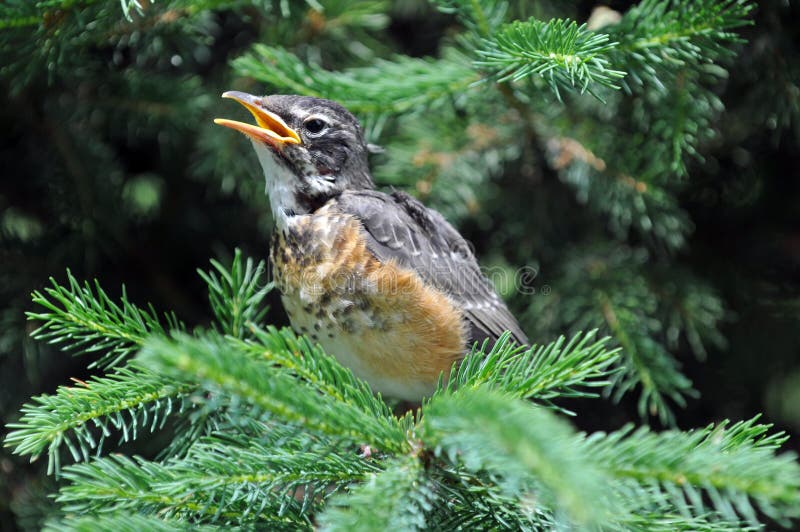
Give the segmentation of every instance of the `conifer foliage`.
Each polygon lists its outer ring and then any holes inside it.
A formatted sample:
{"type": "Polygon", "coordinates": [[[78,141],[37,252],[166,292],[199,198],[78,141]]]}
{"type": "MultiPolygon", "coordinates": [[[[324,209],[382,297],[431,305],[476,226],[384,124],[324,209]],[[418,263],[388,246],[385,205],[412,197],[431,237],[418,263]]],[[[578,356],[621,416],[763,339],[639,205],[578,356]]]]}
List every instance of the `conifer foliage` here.
{"type": "MultiPolygon", "coordinates": [[[[370,141],[385,148],[372,162],[378,183],[411,189],[457,224],[475,219],[498,236],[486,250],[495,273],[505,274],[536,259],[553,266],[546,287],[533,274],[497,288],[509,298],[535,345],[516,347],[505,334],[494,346],[477,345],[418,408],[404,413],[303,336],[276,325],[266,265],[239,252],[200,271],[197,286],[205,285],[212,323],[193,327],[197,317],[137,304],[124,287],[119,292],[72,274],[32,293],[35,308],[27,312],[34,340],[80,356],[93,375],[30,399],[9,425],[3,445],[16,455],[46,462],[55,504],[44,527],[51,530],[313,529],[331,530],[454,529],[740,530],[800,520],[800,462],[782,447],[788,437],[759,420],[725,421],[686,431],[675,429],[675,409],[698,394],[674,353],[682,345],[700,359],[725,340],[719,330],[726,308],[713,286],[679,261],[694,223],[678,201],[723,109],[717,90],[756,6],[747,0],[644,0],[623,13],[600,8],[583,24],[556,1],[527,9],[504,1],[434,1],[434,8],[456,26],[434,58],[406,55],[384,40],[388,6],[378,0],[283,2],[227,0],[48,1],[9,1],[0,6],[0,75],[13,100],[27,104],[39,86],[64,90],[29,121],[57,157],[36,160],[43,175],[69,174],[71,182],[48,207],[76,242],[45,242],[55,256],[78,243],[84,260],[141,245],[128,236],[155,220],[165,201],[180,204],[162,175],[126,168],[116,147],[153,137],[162,173],[186,166],[192,179],[262,218],[229,216],[265,239],[271,225],[260,184],[254,184],[238,138],[210,127],[195,129],[218,105],[216,94],[230,88],[306,94],[335,99],[360,116],[370,141]],[[617,399],[634,395],[643,424],[588,433],[575,429],[567,399],[617,399]],[[504,183],[536,183],[545,171],[553,177],[540,198],[521,209],[501,188],[504,183]],[[577,198],[581,210],[560,234],[549,229],[563,204],[577,198]],[[556,252],[542,244],[565,233],[584,234],[583,240],[556,252]],[[257,35],[229,50],[215,48],[225,34],[257,35]],[[116,198],[95,210],[93,196],[116,198]],[[647,427],[656,419],[666,431],[647,427]]],[[[47,230],[33,215],[9,208],[0,219],[3,237],[37,247],[47,230]]],[[[196,227],[205,212],[187,206],[172,222],[196,227]]],[[[19,339],[0,330],[0,348],[19,339]]],[[[145,248],[140,264],[154,262],[145,248]]],[[[0,323],[15,323],[10,309],[0,323]]]]}
{"type": "Polygon", "coordinates": [[[56,499],[65,516],[48,524],[55,529],[114,528],[142,520],[145,527],[185,528],[199,524],[226,526],[312,527],[340,530],[414,529],[465,526],[642,528],[720,529],[757,525],[762,515],[788,523],[800,506],[800,466],[791,455],[777,453],[785,438],[753,420],[732,425],[725,423],[696,431],[654,433],[644,429],[585,435],[574,430],[552,402],[563,396],[592,396],[618,373],[621,351],[593,332],[541,346],[516,347],[504,336],[488,353],[476,348],[417,412],[397,417],[384,400],[305,338],[246,319],[262,315],[264,265],[246,261],[237,253],[229,270],[214,261],[212,273],[202,272],[217,319],[212,328],[188,334],[175,328],[169,333],[125,298],[119,305],[107,299],[100,287],[81,286],[70,274],[66,288],[58,285],[35,298],[47,311],[30,316],[44,323],[37,335],[90,354],[92,342],[117,355],[107,373],[37,398],[26,406],[4,443],[32,459],[46,453],[50,472],[63,480],[56,499]],[[174,422],[173,442],[154,460],[104,452],[106,439],[129,441],[163,429],[168,420],[174,422]],[[73,465],[62,465],[65,451],[73,465]]]}
{"type": "Polygon", "coordinates": [[[214,261],[212,272],[203,273],[217,319],[212,328],[188,334],[175,328],[167,334],[149,315],[150,329],[143,335],[144,314],[125,299],[119,304],[86,305],[105,296],[98,286],[93,291],[73,280],[35,297],[48,311],[31,316],[45,323],[37,334],[57,343],[69,336],[73,348],[90,353],[87,342],[115,339],[104,348],[119,354],[107,373],[33,399],[4,442],[16,452],[36,458],[46,453],[50,472],[63,480],[56,499],[65,516],[48,524],[55,529],[112,528],[141,520],[149,527],[185,528],[199,524],[226,526],[313,527],[340,530],[416,529],[461,526],[540,528],[567,526],[637,529],[756,526],[763,515],[788,523],[800,506],[800,463],[778,450],[785,437],[754,420],[685,432],[625,428],[615,432],[586,435],[575,431],[552,403],[560,397],[593,396],[619,372],[620,350],[592,332],[530,348],[513,346],[505,335],[488,353],[476,348],[418,411],[398,417],[381,397],[305,338],[243,318],[239,328],[238,316],[260,316],[264,268],[236,254],[229,271],[214,261]],[[106,452],[106,440],[125,442],[162,429],[169,420],[175,425],[174,440],[155,460],[106,452]],[[73,464],[61,464],[65,453],[73,464]],[[96,329],[108,335],[91,336],[96,329]]]}

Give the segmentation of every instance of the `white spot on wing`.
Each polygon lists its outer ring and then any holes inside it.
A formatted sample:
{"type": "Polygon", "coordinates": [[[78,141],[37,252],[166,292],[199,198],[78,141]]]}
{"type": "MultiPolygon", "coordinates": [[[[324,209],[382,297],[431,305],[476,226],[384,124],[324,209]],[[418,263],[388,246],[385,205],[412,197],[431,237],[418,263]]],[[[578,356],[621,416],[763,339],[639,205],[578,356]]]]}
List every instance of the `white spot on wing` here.
{"type": "Polygon", "coordinates": [[[415,239],[413,234],[410,228],[406,228],[407,233],[409,238],[408,239],[412,249],[411,252],[412,256],[417,256],[421,254],[421,250],[417,247],[415,239]]]}

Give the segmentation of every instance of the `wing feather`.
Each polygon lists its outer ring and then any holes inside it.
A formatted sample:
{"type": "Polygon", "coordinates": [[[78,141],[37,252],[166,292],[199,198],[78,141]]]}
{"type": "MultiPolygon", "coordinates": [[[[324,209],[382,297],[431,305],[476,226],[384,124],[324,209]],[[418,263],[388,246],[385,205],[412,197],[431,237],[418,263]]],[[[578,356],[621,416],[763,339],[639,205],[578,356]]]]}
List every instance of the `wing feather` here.
{"type": "Polygon", "coordinates": [[[361,221],[368,239],[368,248],[380,260],[394,259],[401,265],[413,269],[426,281],[445,293],[462,308],[471,326],[471,341],[495,340],[507,329],[518,343],[527,344],[528,340],[518,323],[481,271],[473,253],[465,240],[439,213],[425,207],[421,202],[402,192],[385,193],[371,190],[345,192],[337,200],[335,209],[354,215],[361,221]]]}

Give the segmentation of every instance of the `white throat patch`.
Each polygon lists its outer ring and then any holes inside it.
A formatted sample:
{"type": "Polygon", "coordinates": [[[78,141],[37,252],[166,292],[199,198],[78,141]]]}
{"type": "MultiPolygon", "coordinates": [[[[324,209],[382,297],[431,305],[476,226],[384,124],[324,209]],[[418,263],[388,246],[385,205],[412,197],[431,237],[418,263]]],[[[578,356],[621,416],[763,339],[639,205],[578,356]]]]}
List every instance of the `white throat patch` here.
{"type": "MultiPolygon", "coordinates": [[[[299,189],[298,177],[280,161],[276,160],[277,157],[271,148],[257,141],[252,141],[255,150],[264,173],[266,184],[266,191],[268,195],[273,216],[279,229],[285,229],[291,215],[307,214],[297,202],[296,193],[299,189]]],[[[336,179],[330,176],[318,175],[315,168],[310,167],[305,169],[304,182],[305,191],[315,197],[324,197],[330,194],[336,187],[336,179]]]]}
{"type": "Polygon", "coordinates": [[[276,160],[276,156],[270,147],[256,141],[252,142],[263,170],[266,183],[266,191],[269,197],[270,205],[276,224],[281,230],[287,226],[288,219],[292,213],[299,214],[299,207],[296,201],[295,193],[296,185],[292,182],[298,179],[285,165],[276,160]]]}

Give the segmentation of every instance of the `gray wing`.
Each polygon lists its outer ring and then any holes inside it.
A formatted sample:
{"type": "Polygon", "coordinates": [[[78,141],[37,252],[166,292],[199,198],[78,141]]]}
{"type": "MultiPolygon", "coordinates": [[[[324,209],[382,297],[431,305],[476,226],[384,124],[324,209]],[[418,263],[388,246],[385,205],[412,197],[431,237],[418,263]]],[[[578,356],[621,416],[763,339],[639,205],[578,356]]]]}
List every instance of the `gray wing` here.
{"type": "Polygon", "coordinates": [[[380,260],[394,259],[399,264],[414,270],[426,281],[445,293],[460,306],[471,325],[470,343],[488,338],[493,342],[507,329],[518,344],[528,344],[528,339],[513,316],[483,274],[467,242],[439,213],[427,208],[417,200],[401,191],[388,194],[371,190],[345,192],[337,199],[337,209],[355,216],[361,221],[367,236],[369,250],[380,260]]]}

